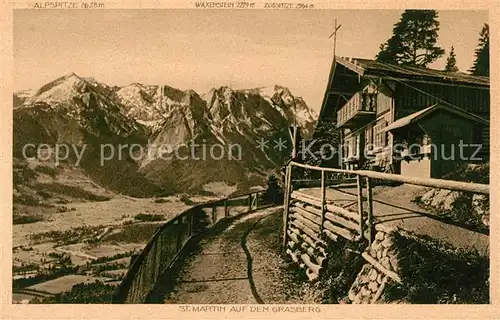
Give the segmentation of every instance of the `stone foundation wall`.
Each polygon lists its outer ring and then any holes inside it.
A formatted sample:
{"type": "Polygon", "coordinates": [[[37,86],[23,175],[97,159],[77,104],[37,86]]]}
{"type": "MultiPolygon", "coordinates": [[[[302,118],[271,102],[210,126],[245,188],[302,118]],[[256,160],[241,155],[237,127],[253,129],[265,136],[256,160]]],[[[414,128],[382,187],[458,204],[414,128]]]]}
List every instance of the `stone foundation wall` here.
{"type": "Polygon", "coordinates": [[[394,245],[393,236],[391,232],[387,232],[379,231],[375,237],[375,241],[362,254],[366,261],[351,287],[345,301],[349,303],[358,304],[365,304],[376,303],[380,298],[387,283],[392,281],[401,282],[400,278],[398,274],[399,266],[398,253],[394,245]]]}

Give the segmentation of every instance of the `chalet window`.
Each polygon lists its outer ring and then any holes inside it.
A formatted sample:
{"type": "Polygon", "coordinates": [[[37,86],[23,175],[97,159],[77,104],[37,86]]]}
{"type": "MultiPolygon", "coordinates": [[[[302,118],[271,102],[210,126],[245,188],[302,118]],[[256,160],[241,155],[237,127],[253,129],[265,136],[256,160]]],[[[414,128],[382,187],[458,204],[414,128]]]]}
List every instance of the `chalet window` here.
{"type": "Polygon", "coordinates": [[[357,149],[359,136],[357,135],[355,135],[352,140],[353,148],[353,156],[357,156],[357,149]]]}
{"type": "Polygon", "coordinates": [[[373,127],[374,144],[376,148],[383,147],[385,147],[387,143],[387,133],[382,131],[387,125],[387,124],[384,120],[384,122],[378,124],[373,127]]]}
{"type": "Polygon", "coordinates": [[[372,150],[373,148],[373,129],[370,125],[365,131],[365,145],[368,151],[372,150]]]}
{"type": "Polygon", "coordinates": [[[482,146],[481,151],[484,152],[488,152],[489,148],[489,130],[488,126],[478,125],[477,124],[474,128],[473,135],[473,142],[474,144],[478,144],[482,146]]]}
{"type": "Polygon", "coordinates": [[[430,145],[431,144],[431,140],[430,136],[429,136],[426,134],[425,133],[422,137],[422,146],[430,145]]]}
{"type": "Polygon", "coordinates": [[[349,138],[348,143],[347,141],[348,149],[347,158],[348,158],[352,157],[353,151],[353,142],[352,138],[353,137],[349,138]]]}

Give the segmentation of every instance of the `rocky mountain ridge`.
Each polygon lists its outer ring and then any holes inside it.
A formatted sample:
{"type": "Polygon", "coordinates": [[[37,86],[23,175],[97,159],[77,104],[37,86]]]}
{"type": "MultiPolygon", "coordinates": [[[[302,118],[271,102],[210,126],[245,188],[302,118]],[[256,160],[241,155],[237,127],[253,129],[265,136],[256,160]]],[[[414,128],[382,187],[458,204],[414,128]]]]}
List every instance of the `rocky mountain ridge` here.
{"type": "MultiPolygon", "coordinates": [[[[19,153],[22,146],[27,143],[69,143],[81,146],[90,142],[96,153],[99,143],[136,143],[144,148],[146,157],[134,157],[134,152],[129,153],[126,172],[141,176],[159,188],[177,192],[202,189],[203,185],[213,182],[222,182],[232,185],[238,185],[244,189],[261,183],[267,173],[280,167],[291,150],[276,150],[271,142],[283,139],[290,146],[288,127],[295,122],[303,128],[305,135],[312,134],[316,116],[301,98],[294,97],[288,88],[280,86],[245,89],[234,89],[224,86],[213,89],[201,96],[193,90],[181,90],[165,85],[147,85],[135,83],[122,87],[110,86],[90,78],[86,78],[70,73],[43,86],[31,95],[27,90],[14,95],[14,130],[15,152],[19,153]],[[221,150],[230,146],[238,145],[242,154],[237,161],[228,158],[197,160],[204,152],[215,145],[221,150]],[[172,155],[188,144],[204,145],[206,150],[191,151],[191,158],[172,159],[172,155]],[[270,141],[268,150],[258,148],[258,141],[270,141]],[[170,147],[159,151],[158,146],[170,147]]],[[[110,172],[96,165],[95,153],[87,159],[86,164],[103,175],[110,172]]]]}

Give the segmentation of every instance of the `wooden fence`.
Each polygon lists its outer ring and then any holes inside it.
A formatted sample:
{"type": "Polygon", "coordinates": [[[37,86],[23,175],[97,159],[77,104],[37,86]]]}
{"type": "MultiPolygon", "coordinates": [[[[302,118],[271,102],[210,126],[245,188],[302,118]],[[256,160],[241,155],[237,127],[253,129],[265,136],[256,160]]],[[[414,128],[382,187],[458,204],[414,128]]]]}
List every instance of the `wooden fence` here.
{"type": "MultiPolygon", "coordinates": [[[[364,170],[348,170],[318,167],[292,162],[286,167],[285,198],[283,217],[283,247],[295,262],[305,269],[310,280],[316,279],[320,274],[328,257],[325,239],[337,240],[339,236],[351,241],[359,241],[367,239],[370,246],[374,236],[373,201],[373,179],[397,182],[436,188],[485,194],[489,194],[489,185],[438,179],[428,179],[375,172],[364,170]],[[357,189],[357,212],[350,211],[331,202],[326,199],[326,187],[331,184],[327,178],[326,173],[334,173],[345,176],[344,181],[350,181],[354,175],[357,189]],[[297,185],[293,179],[293,167],[317,171],[321,173],[320,185],[321,191],[320,198],[298,191],[297,185]],[[366,197],[363,196],[363,188],[366,188],[366,197]],[[364,206],[365,197],[367,207],[365,213],[364,206]]],[[[337,183],[343,179],[337,177],[337,183]]]]}
{"type": "Polygon", "coordinates": [[[194,237],[222,220],[269,206],[263,196],[265,190],[261,190],[197,205],[185,211],[176,217],[159,227],[140,254],[133,260],[124,279],[118,287],[113,297],[113,303],[145,303],[157,284],[158,280],[170,271],[180,255],[187,247],[187,245],[194,237]]]}

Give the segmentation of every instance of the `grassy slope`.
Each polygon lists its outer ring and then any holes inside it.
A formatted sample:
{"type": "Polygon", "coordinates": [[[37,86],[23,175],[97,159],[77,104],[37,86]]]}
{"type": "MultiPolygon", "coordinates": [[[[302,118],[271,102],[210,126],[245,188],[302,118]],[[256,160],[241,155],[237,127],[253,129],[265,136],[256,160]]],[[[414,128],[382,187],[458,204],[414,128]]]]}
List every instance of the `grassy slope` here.
{"type": "Polygon", "coordinates": [[[444,303],[457,303],[478,304],[489,303],[489,259],[474,252],[459,249],[455,249],[448,245],[429,238],[416,237],[411,235],[402,235],[396,234],[395,245],[399,248],[400,260],[400,275],[403,281],[402,285],[394,284],[390,285],[383,294],[386,301],[400,300],[409,303],[429,304],[444,303]]]}

